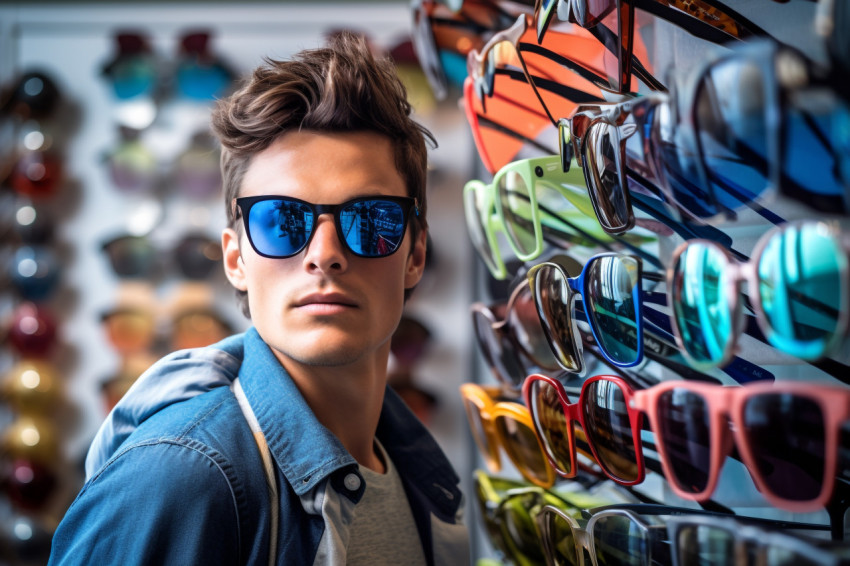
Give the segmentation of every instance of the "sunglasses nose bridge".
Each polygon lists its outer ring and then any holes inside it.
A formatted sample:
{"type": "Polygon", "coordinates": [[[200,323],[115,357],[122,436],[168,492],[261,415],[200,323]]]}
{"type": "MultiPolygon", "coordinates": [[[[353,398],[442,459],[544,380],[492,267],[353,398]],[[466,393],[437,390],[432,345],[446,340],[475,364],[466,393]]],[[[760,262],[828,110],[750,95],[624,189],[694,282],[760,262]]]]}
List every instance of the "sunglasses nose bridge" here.
{"type": "Polygon", "coordinates": [[[334,214],[329,210],[318,210],[312,228],[305,244],[306,256],[307,260],[321,268],[336,265],[344,267],[347,249],[334,214]]]}

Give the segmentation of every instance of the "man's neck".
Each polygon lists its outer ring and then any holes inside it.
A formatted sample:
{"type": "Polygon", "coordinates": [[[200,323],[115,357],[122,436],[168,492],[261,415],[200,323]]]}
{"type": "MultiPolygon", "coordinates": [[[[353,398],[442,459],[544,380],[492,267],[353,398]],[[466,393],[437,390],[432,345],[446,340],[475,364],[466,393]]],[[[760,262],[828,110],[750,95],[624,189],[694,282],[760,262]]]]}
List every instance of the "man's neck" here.
{"type": "Polygon", "coordinates": [[[382,473],[385,467],[377,455],[374,443],[375,433],[383,404],[386,382],[387,354],[365,363],[358,363],[343,367],[306,366],[287,358],[281,361],[318,420],[335,435],[359,464],[382,473]]]}

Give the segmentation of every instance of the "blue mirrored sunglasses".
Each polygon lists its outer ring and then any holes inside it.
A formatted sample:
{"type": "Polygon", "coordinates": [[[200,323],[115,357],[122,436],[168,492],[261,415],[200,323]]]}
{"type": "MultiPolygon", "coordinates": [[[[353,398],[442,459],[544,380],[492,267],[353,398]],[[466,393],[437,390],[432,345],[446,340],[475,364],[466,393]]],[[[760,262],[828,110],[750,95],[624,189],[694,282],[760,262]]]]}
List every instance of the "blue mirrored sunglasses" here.
{"type": "Polygon", "coordinates": [[[341,242],[356,256],[374,258],[389,256],[399,248],[403,240],[411,209],[418,217],[419,211],[417,199],[409,197],[381,196],[360,197],[338,204],[314,204],[291,197],[266,195],[240,198],[232,200],[233,216],[239,211],[251,246],[261,256],[271,258],[286,258],[296,255],[306,248],[313,234],[317,219],[322,214],[331,213],[341,242]]]}

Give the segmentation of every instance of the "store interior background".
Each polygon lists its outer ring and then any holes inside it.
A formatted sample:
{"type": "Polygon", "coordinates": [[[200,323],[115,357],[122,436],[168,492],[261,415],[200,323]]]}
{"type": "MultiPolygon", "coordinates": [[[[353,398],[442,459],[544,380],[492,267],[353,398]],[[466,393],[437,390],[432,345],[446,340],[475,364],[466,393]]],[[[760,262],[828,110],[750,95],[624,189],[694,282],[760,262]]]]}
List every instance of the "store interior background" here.
{"type": "MultiPolygon", "coordinates": [[[[196,132],[207,130],[210,104],[168,95],[158,104],[156,118],[138,138],[155,154],[163,182],[157,194],[133,194],[115,187],[108,160],[121,144],[119,103],[101,70],[117,54],[116,31],[135,31],[144,34],[165,68],[176,63],[181,35],[194,31],[210,31],[210,49],[240,75],[261,64],[263,57],[285,58],[302,49],[320,46],[328,32],[345,28],[367,34],[378,50],[390,50],[410,39],[410,9],[407,1],[359,3],[73,3],[53,4],[34,2],[0,4],[0,84],[7,85],[25,71],[42,71],[54,80],[62,95],[61,107],[48,121],[55,132],[64,165],[63,182],[52,196],[34,200],[35,209],[49,215],[56,228],[51,245],[60,263],[60,284],[43,304],[57,321],[58,341],[46,357],[55,377],[54,404],[37,412],[41,442],[20,450],[41,452],[60,483],[27,509],[0,494],[0,537],[17,545],[16,558],[22,565],[43,563],[42,544],[82,484],[83,462],[89,443],[107,413],[103,385],[131,364],[111,346],[101,321],[102,315],[126,304],[146,304],[156,314],[159,339],[168,341],[172,309],[187,305],[214,308],[236,331],[248,327],[221,272],[201,284],[176,276],[176,266],[165,263],[163,275],[146,282],[116,276],[101,246],[128,231],[147,233],[165,260],[183,235],[198,231],[217,241],[225,218],[219,194],[203,200],[185,195],[168,176],[196,132]]],[[[477,162],[471,137],[456,97],[436,104],[424,80],[408,67],[410,94],[417,118],[433,131],[440,145],[431,151],[428,194],[431,249],[429,272],[406,306],[406,313],[431,331],[424,351],[409,368],[415,386],[436,399],[427,423],[460,474],[468,494],[475,456],[457,387],[469,379],[476,363],[469,312],[478,259],[473,256],[464,225],[461,188],[474,175],[477,162]]],[[[9,430],[20,436],[17,412],[4,404],[0,424],[8,443],[21,444],[19,438],[9,440],[9,430]]],[[[7,322],[22,299],[3,285],[0,313],[7,322]]],[[[0,355],[0,374],[14,372],[19,358],[5,342],[0,355]]],[[[20,203],[4,188],[2,221],[8,225],[20,203]]],[[[19,140],[7,123],[0,138],[2,153],[9,156],[19,140]]],[[[136,373],[144,358],[138,357],[127,371],[136,373]]],[[[4,249],[3,267],[10,265],[12,252],[4,249]]]]}
{"type": "MultiPolygon", "coordinates": [[[[180,38],[187,32],[203,30],[211,33],[210,49],[241,75],[261,63],[263,57],[284,58],[304,48],[320,46],[327,33],[345,28],[366,33],[378,48],[390,50],[409,39],[411,14],[407,0],[351,3],[319,2],[44,3],[40,2],[0,3],[0,85],[5,86],[23,71],[40,70],[52,77],[63,96],[61,109],[52,119],[57,130],[64,171],[62,184],[53,195],[33,201],[36,208],[51,217],[56,232],[50,243],[61,267],[58,288],[44,302],[57,321],[58,342],[45,357],[55,377],[51,404],[34,409],[35,417],[43,417],[40,443],[25,447],[19,411],[7,402],[0,407],[0,425],[4,448],[48,460],[59,482],[44,499],[25,507],[19,496],[0,491],[0,561],[14,553],[14,564],[43,564],[44,542],[82,484],[83,460],[89,443],[107,412],[103,385],[129,364],[110,344],[102,324],[102,314],[141,299],[156,316],[159,338],[168,339],[173,309],[188,305],[214,308],[236,331],[248,326],[221,272],[202,284],[185,281],[167,263],[164,275],[142,285],[114,275],[101,245],[133,229],[148,234],[165,259],[183,235],[197,230],[217,240],[225,218],[220,196],[199,200],[183,193],[169,177],[179,156],[187,149],[194,134],[207,128],[210,106],[172,96],[162,99],[155,120],[139,137],[154,154],[163,180],[159,194],[131,194],[114,186],[107,159],[120,145],[119,104],[101,70],[116,54],[115,32],[126,30],[142,32],[167,67],[177,61],[180,38]]],[[[467,381],[493,382],[474,343],[469,306],[492,295],[486,271],[470,245],[463,214],[462,187],[471,177],[486,178],[455,93],[437,104],[423,79],[411,71],[411,98],[419,118],[434,134],[440,146],[432,150],[428,192],[432,259],[428,274],[407,305],[407,314],[424,324],[431,333],[426,348],[409,368],[415,385],[437,400],[427,423],[461,476],[467,499],[467,521],[473,533],[473,557],[492,554],[470,504],[472,469],[483,467],[469,431],[457,387],[467,381]]],[[[760,0],[742,0],[735,7],[781,37],[794,38],[793,44],[818,62],[826,57],[815,35],[796,23],[811,20],[813,2],[795,1],[771,15],[760,0]]],[[[664,40],[652,46],[658,69],[686,67],[705,57],[706,47],[661,24],[654,35],[664,40]]],[[[736,225],[723,227],[741,241],[753,242],[764,232],[764,224],[744,219],[736,225]]],[[[8,320],[22,299],[0,278],[0,319],[8,320]]],[[[7,187],[0,189],[0,222],[8,224],[20,203],[7,187]]],[[[18,142],[14,126],[0,125],[0,155],[9,156],[18,142]]],[[[5,341],[0,350],[0,376],[13,372],[20,358],[5,341]]],[[[775,364],[775,350],[750,351],[756,364],[775,364]]],[[[806,366],[790,363],[777,372],[805,378],[806,366]]],[[[4,245],[1,257],[5,279],[14,252],[4,245]]],[[[791,209],[786,216],[791,218],[806,211],[791,209]]],[[[137,357],[131,372],[145,361],[137,357]]]]}

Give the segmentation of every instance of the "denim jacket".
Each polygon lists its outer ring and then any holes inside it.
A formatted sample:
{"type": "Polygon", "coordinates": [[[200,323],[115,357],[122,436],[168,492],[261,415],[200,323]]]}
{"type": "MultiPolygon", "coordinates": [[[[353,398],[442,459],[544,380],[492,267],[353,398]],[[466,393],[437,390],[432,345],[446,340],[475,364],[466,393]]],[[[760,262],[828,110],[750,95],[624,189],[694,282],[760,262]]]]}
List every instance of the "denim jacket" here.
{"type": "MultiPolygon", "coordinates": [[[[107,418],[91,448],[87,462],[88,479],[54,534],[50,564],[269,564],[270,520],[269,492],[257,444],[229,385],[237,375],[268,443],[274,461],[279,494],[278,565],[344,564],[351,519],[366,486],[357,464],[333,433],[319,423],[293,382],[254,328],[207,348],[179,352],[164,358],[142,376],[107,418]]],[[[433,438],[393,391],[387,389],[376,435],[399,471],[429,565],[469,564],[468,533],[460,521],[462,501],[458,477],[433,438]]]]}

